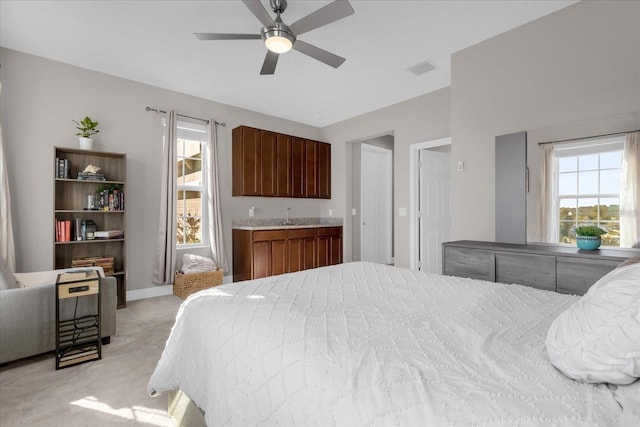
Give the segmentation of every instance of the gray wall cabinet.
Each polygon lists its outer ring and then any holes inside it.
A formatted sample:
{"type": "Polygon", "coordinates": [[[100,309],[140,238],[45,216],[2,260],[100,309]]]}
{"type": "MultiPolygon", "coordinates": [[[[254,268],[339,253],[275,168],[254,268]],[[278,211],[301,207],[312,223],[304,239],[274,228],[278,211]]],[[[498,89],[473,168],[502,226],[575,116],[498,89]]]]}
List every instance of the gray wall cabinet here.
{"type": "Polygon", "coordinates": [[[496,242],[526,244],[526,206],[527,184],[526,180],[527,156],[527,135],[525,131],[512,134],[497,136],[495,140],[495,217],[496,231],[496,242]]]}

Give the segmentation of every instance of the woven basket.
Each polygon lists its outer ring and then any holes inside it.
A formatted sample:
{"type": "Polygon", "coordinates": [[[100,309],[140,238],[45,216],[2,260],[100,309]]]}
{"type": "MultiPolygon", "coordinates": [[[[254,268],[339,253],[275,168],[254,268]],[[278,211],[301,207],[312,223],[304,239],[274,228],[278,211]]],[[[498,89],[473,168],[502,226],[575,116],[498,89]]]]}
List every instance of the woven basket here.
{"type": "Polygon", "coordinates": [[[223,284],[223,270],[221,269],[211,271],[196,273],[184,274],[180,272],[176,271],[173,286],[173,294],[183,299],[184,299],[193,293],[209,288],[223,284]]]}

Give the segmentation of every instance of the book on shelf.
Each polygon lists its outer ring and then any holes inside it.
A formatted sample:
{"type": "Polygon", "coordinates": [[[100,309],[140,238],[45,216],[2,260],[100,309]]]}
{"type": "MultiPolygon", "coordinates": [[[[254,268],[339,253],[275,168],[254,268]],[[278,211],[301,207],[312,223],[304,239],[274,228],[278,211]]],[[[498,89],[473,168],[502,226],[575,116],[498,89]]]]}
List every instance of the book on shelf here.
{"type": "Polygon", "coordinates": [[[102,173],[80,172],[79,172],[76,179],[80,180],[101,181],[105,181],[106,179],[104,174],[102,173]]]}
{"type": "Polygon", "coordinates": [[[55,174],[56,178],[62,179],[66,179],[69,178],[70,170],[70,163],[68,159],[61,159],[57,157],[56,156],[55,170],[55,174]]]}
{"type": "Polygon", "coordinates": [[[71,231],[72,229],[71,220],[60,220],[56,219],[56,242],[67,242],[71,241],[71,231]]]}
{"type": "Polygon", "coordinates": [[[95,231],[95,238],[104,239],[123,238],[124,234],[123,230],[103,230],[99,231],[95,231]]]}

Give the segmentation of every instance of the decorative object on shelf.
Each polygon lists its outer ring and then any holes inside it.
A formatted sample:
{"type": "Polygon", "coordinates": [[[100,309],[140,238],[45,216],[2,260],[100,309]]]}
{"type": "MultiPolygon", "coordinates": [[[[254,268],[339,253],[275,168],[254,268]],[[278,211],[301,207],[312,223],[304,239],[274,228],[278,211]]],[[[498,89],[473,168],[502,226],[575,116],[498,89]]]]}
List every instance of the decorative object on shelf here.
{"type": "Polygon", "coordinates": [[[97,226],[94,221],[90,220],[86,220],[84,226],[84,234],[85,240],[94,240],[95,238],[95,233],[97,229],[97,226]]]}
{"type": "Polygon", "coordinates": [[[87,193],[87,199],[86,210],[99,210],[99,198],[97,194],[93,193],[89,193],[88,195],[87,193]]]}
{"type": "Polygon", "coordinates": [[[92,121],[90,117],[86,116],[83,120],[79,122],[75,120],[71,120],[79,126],[75,127],[81,132],[75,133],[79,138],[80,148],[86,150],[93,150],[93,139],[90,137],[100,131],[97,128],[99,123],[92,121]]]}
{"type": "Polygon", "coordinates": [[[576,236],[576,240],[578,248],[584,250],[595,250],[599,248],[601,244],[601,236],[608,232],[597,226],[588,225],[586,226],[581,226],[575,227],[574,232],[576,236]]]}
{"type": "Polygon", "coordinates": [[[107,180],[104,174],[99,172],[101,168],[95,165],[89,164],[91,165],[86,166],[84,170],[78,173],[77,179],[80,180],[103,181],[107,180]]]}
{"type": "Polygon", "coordinates": [[[72,267],[76,268],[97,267],[102,267],[105,276],[109,276],[114,275],[114,257],[95,256],[93,257],[85,257],[72,260],[72,267]]]}

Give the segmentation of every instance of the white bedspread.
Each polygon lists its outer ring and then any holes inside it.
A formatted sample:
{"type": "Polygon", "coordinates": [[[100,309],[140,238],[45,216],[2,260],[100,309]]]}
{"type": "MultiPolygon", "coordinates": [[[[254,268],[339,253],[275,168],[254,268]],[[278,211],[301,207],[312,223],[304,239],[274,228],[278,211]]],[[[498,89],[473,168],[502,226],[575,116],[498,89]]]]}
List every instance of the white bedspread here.
{"type": "Polygon", "coordinates": [[[207,425],[359,426],[363,425],[418,426],[469,425],[612,426],[622,423],[622,410],[606,385],[585,385],[566,378],[553,367],[546,356],[544,341],[547,329],[556,316],[578,298],[525,287],[429,274],[376,264],[357,262],[221,286],[192,295],[183,303],[163,353],[147,387],[150,394],[180,388],[204,411],[207,425]]]}

